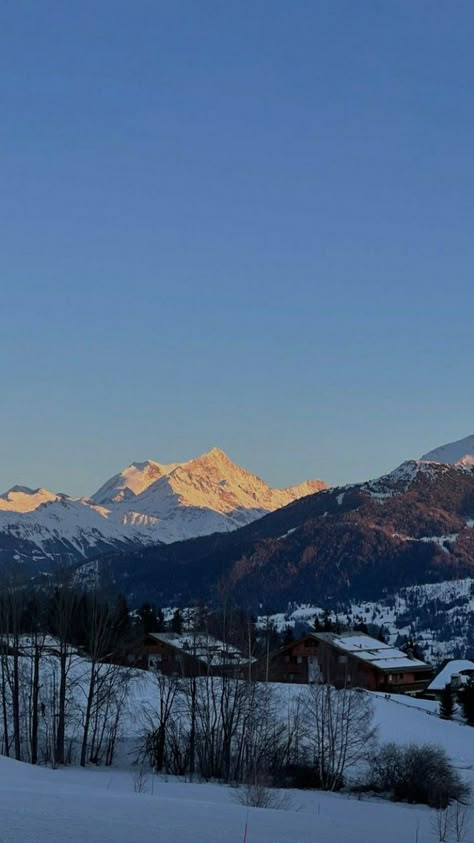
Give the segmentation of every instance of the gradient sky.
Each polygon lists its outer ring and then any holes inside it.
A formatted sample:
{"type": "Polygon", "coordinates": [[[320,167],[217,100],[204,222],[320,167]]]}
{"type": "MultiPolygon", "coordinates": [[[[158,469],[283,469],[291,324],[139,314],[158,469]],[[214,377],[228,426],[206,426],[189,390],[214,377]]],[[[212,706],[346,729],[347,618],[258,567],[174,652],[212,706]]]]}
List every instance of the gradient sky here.
{"type": "Polygon", "coordinates": [[[474,7],[472,2],[313,0],[43,0],[3,2],[0,12],[0,488],[20,483],[85,495],[134,459],[185,460],[218,444],[234,459],[277,485],[316,476],[337,484],[374,476],[439,444],[474,432],[474,7]]]}

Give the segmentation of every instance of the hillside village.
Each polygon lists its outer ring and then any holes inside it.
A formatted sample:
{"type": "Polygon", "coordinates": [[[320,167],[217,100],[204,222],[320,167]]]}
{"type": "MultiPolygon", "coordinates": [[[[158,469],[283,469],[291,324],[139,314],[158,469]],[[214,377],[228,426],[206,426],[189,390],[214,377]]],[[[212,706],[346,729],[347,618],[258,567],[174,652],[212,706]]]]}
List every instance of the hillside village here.
{"type": "Polygon", "coordinates": [[[353,839],[367,842],[368,827],[385,807],[410,834],[415,827],[427,842],[435,823],[467,822],[467,803],[474,763],[474,663],[464,660],[434,666],[420,659],[414,645],[401,650],[359,628],[334,630],[312,629],[296,639],[286,631],[279,641],[270,638],[268,629],[249,628],[240,612],[212,613],[202,606],[189,612],[155,610],[151,605],[130,613],[123,599],[112,605],[64,583],[46,598],[25,594],[21,601],[17,589],[4,591],[0,608],[0,666],[3,678],[1,701],[1,770],[9,769],[17,796],[5,810],[9,817],[25,787],[32,793],[32,821],[41,803],[40,794],[49,793],[47,767],[59,777],[58,794],[72,782],[87,807],[107,782],[105,802],[126,796],[131,812],[144,811],[137,827],[149,828],[165,810],[166,822],[181,843],[187,843],[189,831],[180,827],[174,808],[190,799],[198,813],[201,799],[222,804],[222,822],[239,839],[233,824],[238,817],[247,816],[249,840],[266,839],[278,826],[279,840],[290,842],[295,828],[303,828],[307,811],[314,812],[315,793],[328,841],[346,839],[334,836],[335,818],[357,799],[353,839]],[[402,767],[418,757],[433,767],[432,778],[389,782],[386,778],[396,753],[402,767]],[[421,806],[409,815],[403,802],[421,806]],[[262,827],[261,812],[271,812],[262,827]]]}
{"type": "Polygon", "coordinates": [[[0,617],[10,619],[1,634],[2,707],[11,726],[3,732],[0,771],[5,778],[0,799],[7,823],[18,817],[20,801],[28,795],[28,813],[21,822],[28,841],[36,826],[61,807],[77,820],[70,840],[79,842],[85,814],[93,816],[97,835],[129,843],[131,833],[156,831],[173,836],[180,843],[192,843],[190,816],[200,823],[205,840],[220,841],[223,828],[229,840],[240,841],[246,827],[247,841],[294,843],[294,833],[307,834],[308,822],[330,843],[371,843],[374,823],[391,820],[386,839],[395,843],[401,833],[429,842],[438,823],[468,823],[469,809],[463,804],[474,775],[474,729],[465,718],[459,693],[474,674],[474,663],[450,662],[438,674],[408,649],[407,653],[361,631],[313,632],[270,650],[265,634],[251,656],[233,643],[192,626],[203,622],[204,613],[145,612],[145,625],[163,625],[163,632],[146,632],[120,604],[113,608],[65,591],[52,597],[50,628],[28,633],[20,626],[12,632],[12,614],[3,607],[0,617]],[[434,781],[408,806],[410,794],[378,791],[380,770],[372,765],[394,746],[401,752],[422,754],[428,764],[435,747],[451,783],[433,792],[434,781]],[[329,750],[325,731],[330,727],[340,735],[323,768],[318,765],[318,753],[329,750]],[[32,710],[19,693],[19,711],[15,714],[16,681],[31,689],[32,710]],[[59,722],[61,675],[66,675],[65,717],[59,722]],[[447,717],[441,700],[448,684],[452,690],[453,709],[447,717]],[[323,712],[331,711],[331,722],[324,726],[323,712]],[[104,818],[108,810],[114,814],[106,828],[104,818]],[[67,600],[79,601],[73,614],[67,600]],[[85,625],[76,621],[79,606],[85,625]],[[186,808],[186,825],[178,819],[186,808]],[[65,729],[58,743],[58,728],[65,729]]]}

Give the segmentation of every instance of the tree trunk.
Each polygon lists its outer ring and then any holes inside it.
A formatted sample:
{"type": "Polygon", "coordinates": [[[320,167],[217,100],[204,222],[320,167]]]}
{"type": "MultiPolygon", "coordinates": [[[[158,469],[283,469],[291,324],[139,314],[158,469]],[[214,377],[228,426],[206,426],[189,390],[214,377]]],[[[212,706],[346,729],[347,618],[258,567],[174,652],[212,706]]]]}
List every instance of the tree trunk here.
{"type": "Polygon", "coordinates": [[[58,720],[56,738],[56,756],[55,763],[65,765],[65,731],[66,709],[67,677],[67,646],[62,644],[60,654],[60,679],[58,701],[58,720]]]}
{"type": "Polygon", "coordinates": [[[16,760],[21,760],[21,733],[20,710],[20,692],[19,669],[18,642],[16,641],[14,646],[13,665],[13,679],[11,691],[12,693],[12,709],[13,719],[15,756],[16,760]]]}
{"type": "Polygon", "coordinates": [[[2,677],[2,711],[3,719],[4,741],[4,753],[6,757],[10,757],[9,729],[8,714],[7,689],[5,671],[5,659],[9,657],[3,654],[1,659],[2,677]]]}
{"type": "Polygon", "coordinates": [[[32,689],[31,739],[31,764],[37,764],[38,760],[38,736],[39,714],[38,710],[39,702],[40,680],[40,660],[41,652],[37,642],[34,646],[33,666],[32,689]]]}
{"type": "Polygon", "coordinates": [[[87,754],[88,740],[91,717],[92,707],[94,698],[96,675],[95,671],[96,671],[95,665],[91,665],[91,671],[85,716],[85,717],[81,750],[80,765],[85,768],[87,761],[87,754]]]}

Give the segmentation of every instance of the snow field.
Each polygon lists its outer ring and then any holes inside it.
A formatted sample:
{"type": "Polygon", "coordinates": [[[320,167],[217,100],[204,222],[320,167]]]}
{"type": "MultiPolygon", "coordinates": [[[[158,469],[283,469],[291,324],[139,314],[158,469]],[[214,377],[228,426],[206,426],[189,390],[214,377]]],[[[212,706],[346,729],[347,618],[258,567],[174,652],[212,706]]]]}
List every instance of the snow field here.
{"type": "Polygon", "coordinates": [[[0,763],[0,843],[140,843],[144,840],[169,843],[243,843],[245,826],[248,821],[246,843],[381,843],[402,843],[418,839],[418,843],[433,841],[433,812],[426,808],[394,804],[376,800],[361,800],[317,792],[291,791],[292,807],[288,810],[248,809],[237,803],[234,789],[213,784],[193,784],[153,777],[153,794],[150,780],[145,781],[147,792],[135,793],[131,774],[120,771],[34,768],[2,757],[0,763]]]}

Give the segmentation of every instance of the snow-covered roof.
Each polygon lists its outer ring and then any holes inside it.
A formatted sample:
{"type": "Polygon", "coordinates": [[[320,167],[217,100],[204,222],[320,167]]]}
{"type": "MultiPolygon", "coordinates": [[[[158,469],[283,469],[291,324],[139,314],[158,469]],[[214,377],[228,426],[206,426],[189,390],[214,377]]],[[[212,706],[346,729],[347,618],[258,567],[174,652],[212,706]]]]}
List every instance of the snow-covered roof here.
{"type": "Polygon", "coordinates": [[[328,641],[336,647],[363,661],[371,664],[381,670],[416,669],[428,669],[429,665],[418,659],[410,658],[402,651],[363,633],[340,635],[333,633],[315,633],[315,637],[328,641]]]}
{"type": "Polygon", "coordinates": [[[446,685],[450,683],[453,676],[456,675],[463,675],[463,673],[467,680],[469,673],[474,672],[474,662],[469,660],[461,659],[456,660],[450,660],[435,677],[428,687],[427,691],[440,691],[444,689],[446,685]]]}
{"type": "Polygon", "coordinates": [[[148,636],[189,654],[209,665],[237,664],[238,665],[248,663],[248,657],[244,657],[240,651],[235,647],[204,633],[185,632],[181,634],[175,633],[150,633],[148,636]]]}

